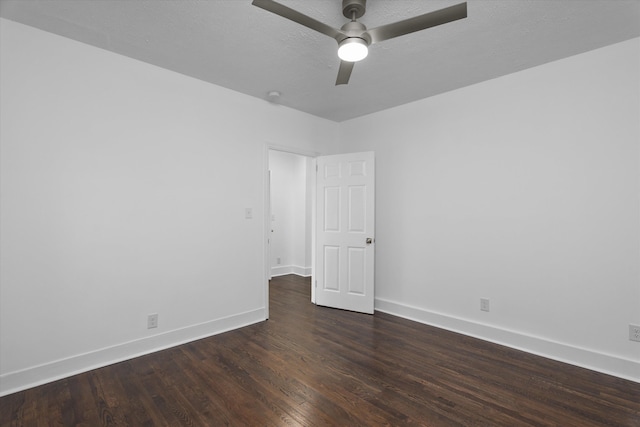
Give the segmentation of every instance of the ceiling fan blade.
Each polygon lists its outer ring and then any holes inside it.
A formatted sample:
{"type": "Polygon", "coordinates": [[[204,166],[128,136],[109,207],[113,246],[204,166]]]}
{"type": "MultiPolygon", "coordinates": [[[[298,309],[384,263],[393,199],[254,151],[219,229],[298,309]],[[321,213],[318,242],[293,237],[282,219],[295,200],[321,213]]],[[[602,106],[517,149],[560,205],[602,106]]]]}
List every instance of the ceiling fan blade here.
{"type": "Polygon", "coordinates": [[[336,82],[336,86],[348,83],[355,63],[353,62],[341,61],[336,82]]]}
{"type": "Polygon", "coordinates": [[[372,39],[372,43],[375,43],[432,27],[447,23],[467,17],[467,2],[452,6],[401,21],[374,28],[367,31],[372,39]]]}
{"type": "Polygon", "coordinates": [[[297,11],[272,0],[253,0],[251,4],[290,20],[326,35],[339,41],[347,37],[346,34],[341,31],[314,19],[297,11]]]}

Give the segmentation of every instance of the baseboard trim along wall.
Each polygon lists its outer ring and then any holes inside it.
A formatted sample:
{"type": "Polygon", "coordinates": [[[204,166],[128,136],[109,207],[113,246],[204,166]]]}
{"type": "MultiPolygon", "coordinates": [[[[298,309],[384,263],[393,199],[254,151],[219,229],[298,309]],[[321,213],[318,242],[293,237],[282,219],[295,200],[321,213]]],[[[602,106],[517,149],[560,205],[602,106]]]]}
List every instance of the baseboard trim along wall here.
{"type": "Polygon", "coordinates": [[[6,395],[78,374],[183,344],[260,322],[265,320],[264,315],[264,308],[258,309],[207,322],[165,332],[136,340],[59,360],[22,370],[5,374],[0,376],[0,396],[6,395]]]}
{"type": "Polygon", "coordinates": [[[551,359],[640,383],[640,362],[639,362],[568,345],[525,334],[446,315],[388,300],[375,298],[375,310],[465,335],[491,342],[551,359]]]}
{"type": "Polygon", "coordinates": [[[280,266],[272,267],[271,272],[272,277],[275,276],[280,276],[284,275],[293,274],[304,277],[308,277],[312,275],[312,267],[304,267],[293,265],[287,266],[280,266]]]}
{"type": "MultiPolygon", "coordinates": [[[[0,396],[6,395],[78,374],[218,334],[260,322],[264,320],[264,308],[162,333],[144,338],[55,361],[23,370],[0,375],[0,396]]],[[[608,374],[640,383],[640,363],[633,361],[516,332],[470,321],[383,299],[375,298],[375,310],[477,338],[577,366],[608,374]]]]}

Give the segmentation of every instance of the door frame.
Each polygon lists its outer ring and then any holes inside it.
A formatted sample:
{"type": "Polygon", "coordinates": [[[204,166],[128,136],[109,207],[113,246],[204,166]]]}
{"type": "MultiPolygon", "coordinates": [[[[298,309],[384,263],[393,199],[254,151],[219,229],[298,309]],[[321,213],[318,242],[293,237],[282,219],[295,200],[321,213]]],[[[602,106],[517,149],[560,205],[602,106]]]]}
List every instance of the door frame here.
{"type": "MultiPolygon", "coordinates": [[[[270,143],[265,143],[263,153],[263,282],[264,316],[265,320],[269,319],[269,280],[271,276],[270,272],[271,268],[270,261],[270,247],[269,240],[271,236],[270,187],[269,164],[269,151],[278,151],[307,157],[312,160],[312,171],[316,169],[317,162],[316,158],[322,154],[318,152],[270,143]]],[[[315,249],[316,234],[315,236],[316,216],[316,174],[312,173],[310,178],[312,191],[311,198],[312,221],[311,246],[311,266],[312,272],[311,301],[315,303],[315,273],[316,268],[315,249]]]]}

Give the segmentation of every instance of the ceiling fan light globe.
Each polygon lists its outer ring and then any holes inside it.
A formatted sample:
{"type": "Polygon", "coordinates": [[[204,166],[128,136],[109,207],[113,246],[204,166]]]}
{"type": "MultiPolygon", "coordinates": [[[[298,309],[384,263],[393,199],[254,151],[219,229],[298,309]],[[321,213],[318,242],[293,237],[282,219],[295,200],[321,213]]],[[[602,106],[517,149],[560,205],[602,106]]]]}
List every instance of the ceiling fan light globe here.
{"type": "Polygon", "coordinates": [[[352,37],[346,39],[339,44],[338,55],[341,60],[349,62],[357,62],[364,59],[368,54],[368,48],[367,43],[363,39],[356,37],[352,37]]]}

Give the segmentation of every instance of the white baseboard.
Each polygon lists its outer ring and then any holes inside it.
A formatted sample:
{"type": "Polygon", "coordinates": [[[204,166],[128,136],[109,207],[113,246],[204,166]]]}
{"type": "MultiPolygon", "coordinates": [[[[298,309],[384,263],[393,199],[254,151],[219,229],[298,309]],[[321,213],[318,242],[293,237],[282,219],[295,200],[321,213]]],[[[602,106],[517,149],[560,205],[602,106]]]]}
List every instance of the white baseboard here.
{"type": "Polygon", "coordinates": [[[551,359],[618,377],[640,383],[640,362],[548,340],[514,331],[504,329],[442,314],[392,301],[379,298],[375,298],[375,310],[466,335],[551,359]]]}
{"type": "Polygon", "coordinates": [[[271,276],[274,277],[290,274],[292,274],[291,271],[291,266],[278,266],[274,267],[271,267],[271,276]]]}
{"type": "Polygon", "coordinates": [[[78,355],[18,371],[0,375],[0,396],[6,395],[74,375],[179,345],[256,323],[265,320],[264,308],[255,310],[183,328],[170,331],[109,347],[78,355]]]}
{"type": "Polygon", "coordinates": [[[292,273],[303,277],[310,277],[312,273],[311,268],[311,267],[292,266],[292,273]]]}
{"type": "Polygon", "coordinates": [[[284,275],[293,274],[304,277],[308,277],[312,275],[312,267],[304,267],[293,265],[289,265],[287,266],[280,266],[272,267],[271,272],[272,277],[276,276],[280,276],[284,275]]]}

